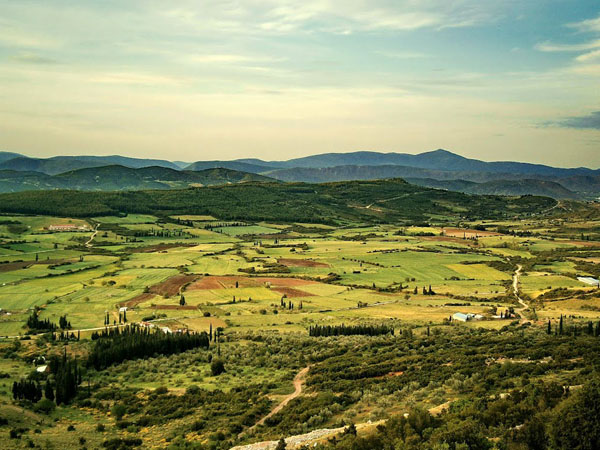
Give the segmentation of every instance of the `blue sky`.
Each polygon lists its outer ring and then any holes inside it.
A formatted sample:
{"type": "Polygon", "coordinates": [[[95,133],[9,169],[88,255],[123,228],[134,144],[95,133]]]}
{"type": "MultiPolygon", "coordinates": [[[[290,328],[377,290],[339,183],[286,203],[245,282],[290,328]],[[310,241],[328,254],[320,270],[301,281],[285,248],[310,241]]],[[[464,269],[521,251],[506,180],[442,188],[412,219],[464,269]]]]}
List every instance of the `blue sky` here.
{"type": "Polygon", "coordinates": [[[416,153],[441,148],[484,160],[520,160],[566,166],[600,167],[600,3],[596,0],[509,0],[283,1],[135,1],[0,0],[0,149],[40,156],[63,154],[121,154],[185,160],[249,158],[283,159],[317,153],[366,150],[416,153]]]}

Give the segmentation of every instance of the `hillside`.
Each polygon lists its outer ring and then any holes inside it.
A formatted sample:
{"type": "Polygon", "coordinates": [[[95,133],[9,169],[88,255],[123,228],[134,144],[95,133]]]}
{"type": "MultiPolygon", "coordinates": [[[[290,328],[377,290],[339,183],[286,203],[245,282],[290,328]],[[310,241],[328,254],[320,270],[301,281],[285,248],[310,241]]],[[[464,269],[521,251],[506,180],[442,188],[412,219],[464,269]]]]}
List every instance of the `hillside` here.
{"type": "Polygon", "coordinates": [[[0,163],[1,163],[8,160],[20,157],[24,156],[22,155],[17,153],[11,152],[6,152],[0,151],[0,163]]]}
{"type": "Polygon", "coordinates": [[[116,165],[93,168],[79,169],[52,176],[38,172],[0,171],[0,192],[18,192],[32,190],[46,190],[59,189],[103,191],[157,189],[166,189],[248,182],[269,182],[274,180],[264,176],[225,169],[209,169],[197,172],[189,171],[180,171],[168,168],[155,166],[136,169],[116,165]]]}
{"type": "Polygon", "coordinates": [[[199,161],[189,165],[184,170],[195,171],[217,168],[223,168],[252,173],[263,173],[275,169],[275,166],[271,166],[241,161],[224,161],[217,160],[213,161],[199,161]]]}
{"type": "Polygon", "coordinates": [[[327,153],[280,161],[240,160],[246,162],[252,162],[256,165],[260,165],[283,168],[321,168],[352,165],[362,166],[400,165],[424,169],[450,171],[499,173],[514,174],[531,174],[547,176],[559,176],[590,175],[598,172],[587,168],[559,168],[538,164],[505,161],[489,162],[464,157],[443,149],[418,154],[396,153],[387,153],[364,151],[344,153],[327,153]]]}
{"type": "Polygon", "coordinates": [[[556,204],[551,198],[527,196],[521,197],[479,196],[414,186],[399,179],[373,181],[361,181],[319,184],[244,183],[224,186],[171,190],[129,191],[125,192],[35,191],[0,195],[0,212],[84,217],[130,213],[142,213],[162,215],[177,214],[207,214],[222,219],[291,221],[308,222],[337,222],[354,221],[373,222],[449,220],[474,219],[481,218],[496,219],[542,212],[556,204]]]}
{"type": "MultiPolygon", "coordinates": [[[[600,171],[587,168],[560,168],[543,165],[508,161],[488,162],[464,157],[442,149],[418,154],[369,152],[327,153],[280,161],[267,161],[256,158],[246,158],[228,161],[224,160],[199,161],[189,164],[184,162],[123,157],[118,155],[97,157],[89,156],[60,156],[44,159],[27,157],[16,153],[0,152],[0,171],[4,170],[29,172],[27,181],[20,185],[9,173],[4,173],[5,180],[0,181],[0,192],[9,192],[31,189],[54,189],[58,188],[95,190],[142,189],[164,189],[170,187],[186,187],[192,184],[215,184],[211,182],[197,181],[191,176],[181,179],[172,174],[161,174],[162,179],[150,179],[141,174],[132,174],[129,180],[111,179],[103,174],[101,183],[85,179],[91,172],[85,172],[78,175],[74,181],[65,183],[65,176],[53,181],[43,177],[37,179],[32,172],[48,175],[56,175],[79,170],[109,166],[119,166],[131,168],[160,167],[183,172],[194,172],[220,168],[260,175],[283,181],[318,183],[359,180],[372,180],[392,178],[429,179],[427,183],[422,181],[418,183],[441,188],[458,190],[462,192],[508,195],[546,195],[558,198],[597,199],[600,195],[600,171]],[[465,186],[463,181],[486,184],[483,186],[465,186]],[[434,183],[433,180],[453,181],[451,183],[434,183]]],[[[247,178],[251,181],[261,181],[265,178],[247,178]]],[[[238,182],[226,178],[224,182],[238,182]]]]}
{"type": "Polygon", "coordinates": [[[109,165],[119,165],[132,168],[137,168],[153,166],[167,167],[173,169],[178,169],[177,165],[169,161],[163,160],[131,158],[115,155],[111,156],[58,156],[44,159],[40,158],[30,158],[25,156],[21,156],[0,162],[0,170],[36,171],[50,175],[54,175],[77,169],[106,166],[109,165]]]}
{"type": "Polygon", "coordinates": [[[580,196],[576,193],[569,190],[559,183],[550,181],[534,179],[512,180],[498,180],[481,183],[463,180],[442,180],[415,178],[406,178],[408,182],[421,186],[429,187],[473,194],[486,195],[506,195],[510,196],[521,195],[534,195],[545,196],[560,199],[575,199],[580,196]]]}

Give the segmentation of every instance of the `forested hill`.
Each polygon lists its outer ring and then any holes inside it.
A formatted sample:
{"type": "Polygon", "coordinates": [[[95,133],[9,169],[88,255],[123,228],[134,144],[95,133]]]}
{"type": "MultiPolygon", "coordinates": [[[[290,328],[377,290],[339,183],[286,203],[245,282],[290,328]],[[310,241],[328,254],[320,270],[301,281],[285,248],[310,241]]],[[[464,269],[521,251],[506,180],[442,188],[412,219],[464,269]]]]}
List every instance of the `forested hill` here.
{"type": "Polygon", "coordinates": [[[0,192],[15,192],[33,190],[65,189],[76,190],[110,191],[119,190],[138,190],[184,188],[193,186],[226,184],[252,181],[257,182],[270,182],[274,179],[260,175],[221,168],[215,168],[198,171],[183,171],[157,166],[138,168],[133,168],[117,165],[79,169],[52,176],[38,172],[28,172],[9,170],[0,170],[0,192]]]}
{"type": "Polygon", "coordinates": [[[359,181],[317,184],[248,183],[222,186],[184,189],[116,192],[89,192],[58,190],[54,191],[33,191],[0,195],[0,213],[16,213],[84,217],[133,213],[144,213],[162,216],[173,214],[208,214],[221,219],[317,222],[340,222],[355,221],[366,222],[421,221],[441,221],[484,218],[493,219],[540,213],[554,206],[556,201],[546,197],[524,196],[520,197],[480,196],[421,187],[409,184],[400,179],[359,181]]]}

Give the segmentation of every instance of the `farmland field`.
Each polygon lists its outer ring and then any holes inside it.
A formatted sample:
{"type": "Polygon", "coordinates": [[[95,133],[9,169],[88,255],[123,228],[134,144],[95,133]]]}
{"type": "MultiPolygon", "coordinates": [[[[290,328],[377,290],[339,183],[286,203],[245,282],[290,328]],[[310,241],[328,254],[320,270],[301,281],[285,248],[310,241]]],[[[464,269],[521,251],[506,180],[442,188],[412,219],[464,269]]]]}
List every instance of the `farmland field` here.
{"type": "MultiPolygon", "coordinates": [[[[93,346],[92,335],[107,326],[116,329],[142,323],[162,332],[220,333],[208,350],[193,350],[172,356],[156,355],[97,370],[87,367],[85,372],[92,381],[92,402],[82,399],[45,414],[12,400],[7,383],[0,394],[0,403],[12,421],[26,428],[41,425],[40,433],[25,433],[34,444],[49,442],[68,448],[79,448],[81,436],[93,448],[109,440],[140,436],[147,448],[162,448],[168,440],[207,443],[214,449],[347,423],[377,421],[417,403],[432,408],[466,396],[463,390],[433,383],[427,387],[401,384],[407,361],[393,363],[396,354],[388,354],[390,369],[368,381],[388,386],[381,389],[370,383],[369,399],[356,393],[324,414],[315,412],[302,428],[288,418],[284,409],[277,423],[250,428],[268,409],[293,391],[292,381],[300,369],[309,365],[308,395],[299,397],[289,408],[310,408],[332,392],[320,372],[335,362],[336,352],[357,347],[375,366],[384,364],[377,354],[393,341],[405,345],[414,335],[422,339],[468,339],[475,332],[494,340],[525,331],[539,341],[549,327],[558,331],[559,321],[575,327],[600,320],[600,298],[595,287],[577,280],[577,276],[598,276],[595,266],[600,258],[600,247],[579,244],[577,240],[554,237],[550,229],[562,235],[564,228],[539,225],[546,232],[530,236],[506,235],[492,225],[487,232],[471,228],[482,223],[465,224],[461,227],[374,225],[337,226],[301,223],[221,223],[211,216],[180,215],[166,219],[148,215],[136,214],[89,219],[54,218],[10,216],[24,226],[3,227],[0,248],[0,337],[4,355],[21,355],[17,360],[3,359],[0,372],[13,379],[24,377],[36,366],[31,358],[59,353],[64,348],[81,361],[93,346]],[[169,402],[195,391],[225,399],[218,408],[234,408],[254,401],[252,417],[233,419],[239,411],[210,410],[224,432],[185,414],[168,422],[168,428],[148,426],[147,409],[162,398],[152,393],[168,387],[169,402]],[[386,337],[347,336],[320,347],[307,331],[316,326],[344,327],[353,325],[388,326],[398,335],[386,337]],[[26,323],[33,316],[57,324],[64,316],[69,323],[66,343],[52,333],[32,330],[26,323]],[[101,399],[111,389],[131,403],[122,420],[103,413],[126,400],[101,399]],[[75,224],[91,231],[57,232],[44,229],[52,224],[75,224]],[[225,361],[226,372],[216,376],[210,367],[212,358],[225,361]],[[462,322],[452,319],[456,313],[477,315],[478,319],[462,322]],[[519,267],[518,294],[527,307],[519,303],[512,284],[519,267]],[[399,388],[406,393],[396,398],[390,393],[399,388]],[[65,434],[71,423],[77,423],[75,432],[65,434]],[[21,410],[30,415],[19,419],[14,415],[21,410]],[[89,242],[94,227],[99,227],[95,238],[89,242]],[[290,352],[290,346],[299,346],[303,351],[290,352]]],[[[577,373],[557,369],[551,376],[576,385],[577,373]]],[[[522,222],[501,222],[519,233],[526,231],[522,222]]],[[[546,380],[546,375],[531,375],[531,379],[546,380]]]]}

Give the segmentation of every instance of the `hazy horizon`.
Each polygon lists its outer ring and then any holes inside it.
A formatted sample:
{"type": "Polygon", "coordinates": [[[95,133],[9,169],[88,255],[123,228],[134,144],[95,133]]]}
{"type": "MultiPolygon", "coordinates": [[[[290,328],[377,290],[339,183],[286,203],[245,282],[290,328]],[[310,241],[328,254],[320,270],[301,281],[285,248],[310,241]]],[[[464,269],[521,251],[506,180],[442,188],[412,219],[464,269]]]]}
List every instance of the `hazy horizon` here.
{"type": "Polygon", "coordinates": [[[237,1],[198,3],[186,0],[171,4],[156,1],[104,2],[58,0],[53,2],[0,0],[0,149],[38,157],[62,155],[113,155],[187,161],[250,158],[280,160],[317,154],[365,151],[419,153],[443,148],[466,157],[490,161],[519,161],[565,167],[600,167],[600,9],[597,1],[533,0],[529,2],[480,0],[370,1],[237,1]]]}

